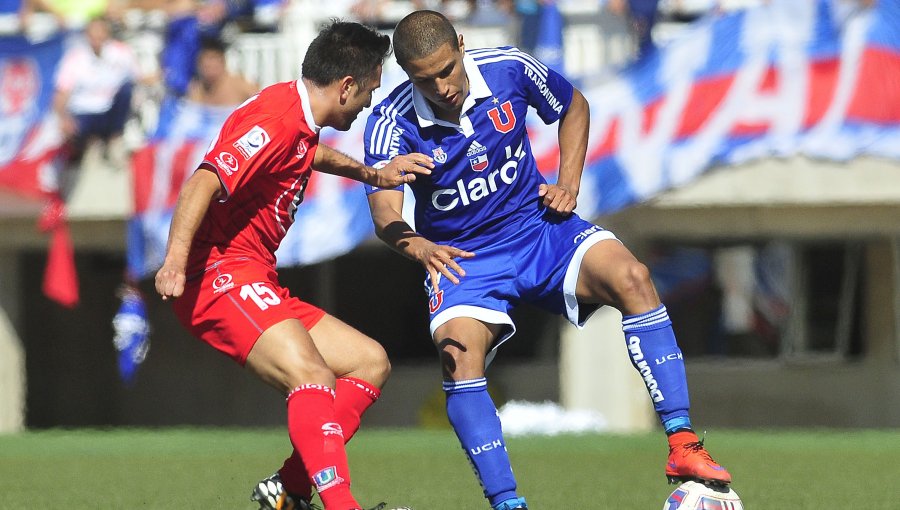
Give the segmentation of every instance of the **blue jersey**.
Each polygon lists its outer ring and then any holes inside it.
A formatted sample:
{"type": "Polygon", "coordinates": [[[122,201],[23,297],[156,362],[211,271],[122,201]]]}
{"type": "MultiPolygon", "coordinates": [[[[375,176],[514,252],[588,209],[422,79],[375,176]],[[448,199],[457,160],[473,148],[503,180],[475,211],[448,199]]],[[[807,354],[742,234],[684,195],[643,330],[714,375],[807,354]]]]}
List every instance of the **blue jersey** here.
{"type": "MultiPolygon", "coordinates": [[[[539,185],[546,182],[538,170],[527,135],[525,119],[529,106],[534,107],[542,120],[548,124],[558,121],[568,109],[573,93],[573,86],[560,75],[531,56],[511,47],[468,50],[463,60],[469,83],[469,94],[464,103],[459,126],[437,119],[426,99],[407,81],[392,91],[387,98],[374,108],[367,122],[364,139],[366,164],[377,167],[398,155],[419,152],[434,157],[435,168],[430,176],[419,176],[410,186],[416,199],[415,214],[416,230],[431,241],[471,250],[517,233],[523,221],[537,220],[544,213],[538,195],[539,185]]],[[[367,185],[367,194],[379,191],[367,185]]]]}

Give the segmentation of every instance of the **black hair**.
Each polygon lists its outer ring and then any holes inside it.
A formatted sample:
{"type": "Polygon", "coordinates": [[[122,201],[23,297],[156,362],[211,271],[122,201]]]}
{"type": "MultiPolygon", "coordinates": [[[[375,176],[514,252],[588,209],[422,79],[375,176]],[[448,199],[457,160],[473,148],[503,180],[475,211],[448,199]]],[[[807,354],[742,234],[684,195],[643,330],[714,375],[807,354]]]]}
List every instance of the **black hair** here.
{"type": "Polygon", "coordinates": [[[326,86],[348,75],[361,83],[373,78],[378,67],[382,65],[385,59],[390,53],[390,37],[371,28],[354,22],[346,22],[333,19],[330,24],[324,27],[308,47],[302,65],[302,77],[310,80],[317,85],[326,86]]]}
{"type": "Polygon", "coordinates": [[[397,25],[394,32],[393,41],[395,57],[402,68],[410,62],[428,56],[449,42],[455,50],[457,48],[458,38],[457,33],[450,21],[442,14],[436,11],[422,10],[411,13],[402,19],[397,25]]]}

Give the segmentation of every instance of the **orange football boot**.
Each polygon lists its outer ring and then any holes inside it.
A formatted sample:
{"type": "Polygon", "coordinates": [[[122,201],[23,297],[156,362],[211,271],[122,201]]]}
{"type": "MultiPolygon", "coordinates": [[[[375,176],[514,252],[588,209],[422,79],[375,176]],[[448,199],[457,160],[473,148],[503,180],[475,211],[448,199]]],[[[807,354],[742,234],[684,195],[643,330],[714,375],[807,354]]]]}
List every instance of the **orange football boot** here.
{"type": "Polygon", "coordinates": [[[670,483],[679,483],[690,480],[696,480],[718,485],[728,485],[731,481],[731,476],[728,471],[713,460],[703,445],[703,441],[691,430],[681,430],[670,435],[668,439],[670,452],[666,468],[666,474],[670,483]]]}

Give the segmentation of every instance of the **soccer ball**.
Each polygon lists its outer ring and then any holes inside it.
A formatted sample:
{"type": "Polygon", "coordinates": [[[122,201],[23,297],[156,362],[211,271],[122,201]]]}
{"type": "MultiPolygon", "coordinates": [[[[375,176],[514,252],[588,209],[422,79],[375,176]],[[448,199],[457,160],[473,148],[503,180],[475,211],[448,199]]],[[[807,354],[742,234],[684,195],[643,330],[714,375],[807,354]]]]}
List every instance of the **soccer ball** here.
{"type": "Polygon", "coordinates": [[[662,510],[743,510],[743,506],[739,497],[730,487],[710,486],[694,481],[689,481],[680,485],[667,499],[662,510]]]}

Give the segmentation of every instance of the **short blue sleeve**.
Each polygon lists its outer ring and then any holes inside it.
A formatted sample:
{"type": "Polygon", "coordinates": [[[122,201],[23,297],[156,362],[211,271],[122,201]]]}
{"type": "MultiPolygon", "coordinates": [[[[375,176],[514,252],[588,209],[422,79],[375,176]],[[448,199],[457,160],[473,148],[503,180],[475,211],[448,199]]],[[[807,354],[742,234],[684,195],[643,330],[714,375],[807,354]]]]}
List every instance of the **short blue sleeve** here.
{"type": "MultiPolygon", "coordinates": [[[[402,126],[402,118],[396,114],[396,105],[391,102],[389,98],[374,108],[367,120],[363,141],[365,149],[364,154],[364,163],[377,169],[382,167],[398,155],[408,154],[415,151],[411,142],[409,131],[402,126]]],[[[365,189],[367,195],[382,189],[365,184],[365,189]]],[[[403,190],[402,185],[392,189],[403,190]]]]}
{"type": "Polygon", "coordinates": [[[570,105],[574,89],[573,85],[561,75],[532,56],[522,52],[519,60],[523,66],[523,73],[519,76],[520,84],[525,91],[529,105],[535,108],[540,118],[547,124],[551,124],[561,118],[570,105]]]}

